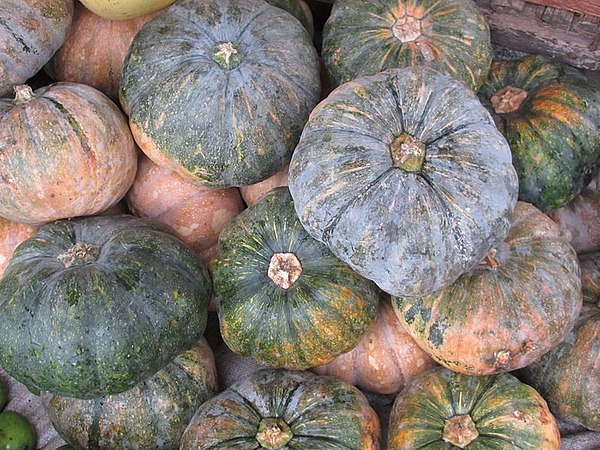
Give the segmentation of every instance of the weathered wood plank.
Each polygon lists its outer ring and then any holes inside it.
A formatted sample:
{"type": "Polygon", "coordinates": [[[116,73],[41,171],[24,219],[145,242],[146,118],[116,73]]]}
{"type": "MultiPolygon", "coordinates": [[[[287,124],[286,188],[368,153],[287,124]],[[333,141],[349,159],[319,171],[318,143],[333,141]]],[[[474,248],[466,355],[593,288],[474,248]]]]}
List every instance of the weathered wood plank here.
{"type": "Polygon", "coordinates": [[[597,0],[526,0],[531,3],[536,3],[541,5],[574,12],[582,14],[587,14],[600,17],[600,2],[597,0]]]}

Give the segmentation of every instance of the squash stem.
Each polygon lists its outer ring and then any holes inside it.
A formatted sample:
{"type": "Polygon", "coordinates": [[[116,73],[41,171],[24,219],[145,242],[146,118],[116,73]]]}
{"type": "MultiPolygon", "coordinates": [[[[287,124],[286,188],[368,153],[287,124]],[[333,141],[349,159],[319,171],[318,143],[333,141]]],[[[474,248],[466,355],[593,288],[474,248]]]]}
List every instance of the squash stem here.
{"type": "Polygon", "coordinates": [[[507,114],[518,110],[527,97],[527,91],[508,85],[493,94],[490,100],[495,112],[498,114],[507,114]]]}
{"type": "Polygon", "coordinates": [[[464,414],[462,415],[456,415],[446,420],[443,429],[443,440],[461,449],[466,447],[474,441],[479,435],[478,431],[470,415],[468,414],[464,414]]]}
{"type": "Polygon", "coordinates": [[[28,102],[33,99],[34,95],[32,88],[28,85],[18,85],[14,87],[15,97],[15,105],[21,105],[28,102]]]}
{"type": "Polygon", "coordinates": [[[100,246],[83,242],[77,242],[75,245],[56,257],[58,261],[64,264],[65,268],[68,268],[74,265],[82,265],[96,260],[100,253],[100,246]]]}
{"type": "Polygon", "coordinates": [[[294,253],[278,253],[273,254],[271,258],[268,270],[268,276],[276,285],[284,289],[288,289],[292,286],[302,273],[302,265],[294,253]]]}
{"type": "Polygon", "coordinates": [[[480,263],[482,265],[486,265],[493,269],[499,268],[500,264],[496,258],[497,250],[496,248],[491,248],[484,258],[480,263]]]}
{"type": "Polygon", "coordinates": [[[394,166],[409,172],[415,172],[420,171],[424,163],[426,151],[425,146],[421,141],[411,135],[406,133],[402,133],[394,140],[390,146],[390,151],[394,166]]]}
{"type": "Polygon", "coordinates": [[[242,61],[242,55],[239,46],[232,42],[221,42],[216,44],[213,50],[212,58],[222,69],[229,70],[236,68],[242,61]]]}
{"type": "Polygon", "coordinates": [[[279,418],[263,418],[260,423],[256,437],[256,439],[263,448],[274,450],[283,448],[293,437],[293,433],[292,431],[286,422],[279,418]]]}
{"type": "Polygon", "coordinates": [[[392,26],[391,30],[394,37],[403,43],[410,42],[417,40],[421,35],[421,21],[418,19],[412,16],[405,15],[405,16],[398,18],[392,26]]]}

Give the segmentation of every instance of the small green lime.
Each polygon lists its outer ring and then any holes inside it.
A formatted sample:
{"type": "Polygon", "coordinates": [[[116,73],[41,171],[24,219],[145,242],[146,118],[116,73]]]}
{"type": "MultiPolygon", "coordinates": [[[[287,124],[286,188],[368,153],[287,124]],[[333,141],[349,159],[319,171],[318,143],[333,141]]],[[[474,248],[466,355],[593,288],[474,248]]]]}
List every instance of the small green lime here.
{"type": "Polygon", "coordinates": [[[4,408],[7,402],[7,395],[6,388],[1,378],[0,381],[0,412],[4,408]]]}
{"type": "Polygon", "coordinates": [[[36,446],[36,436],[34,428],[26,417],[14,411],[4,411],[0,413],[0,450],[35,450],[36,446]]]}

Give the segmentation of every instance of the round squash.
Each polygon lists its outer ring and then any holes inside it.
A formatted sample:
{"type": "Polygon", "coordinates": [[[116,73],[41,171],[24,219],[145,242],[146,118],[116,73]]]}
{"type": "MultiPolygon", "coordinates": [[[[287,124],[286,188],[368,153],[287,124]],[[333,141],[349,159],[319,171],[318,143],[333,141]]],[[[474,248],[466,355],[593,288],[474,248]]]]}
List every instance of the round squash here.
{"type": "Polygon", "coordinates": [[[361,274],[392,295],[413,296],[425,295],[448,285],[484,257],[492,246],[504,238],[509,229],[511,213],[516,203],[518,183],[510,158],[510,149],[476,96],[460,83],[429,68],[420,66],[401,69],[390,69],[380,74],[351,81],[337,88],[313,110],[290,163],[289,186],[299,218],[310,234],[327,245],[333,253],[361,274]]]}
{"type": "Polygon", "coordinates": [[[240,187],[239,191],[243,199],[247,206],[250,206],[254,204],[268,192],[274,188],[288,186],[288,167],[286,165],[270,177],[260,182],[247,186],[240,187]]]}
{"type": "Polygon", "coordinates": [[[0,328],[2,332],[2,344],[0,348],[0,366],[31,390],[47,390],[58,395],[89,399],[126,390],[157,372],[183,351],[190,348],[203,334],[207,319],[207,308],[212,289],[208,272],[201,266],[193,252],[178,239],[166,226],[127,215],[101,216],[53,222],[42,227],[37,234],[22,243],[14,253],[0,283],[0,328]]]}
{"type": "Polygon", "coordinates": [[[504,242],[495,246],[483,261],[460,276],[456,282],[444,289],[420,298],[395,297],[392,302],[400,321],[419,345],[439,363],[454,371],[476,375],[486,375],[518,369],[533,362],[560,342],[574,325],[582,306],[582,296],[580,270],[576,253],[553,221],[530,204],[519,202],[513,215],[512,226],[504,242]]]}
{"type": "Polygon", "coordinates": [[[308,5],[304,0],[265,0],[270,4],[285,10],[291,14],[300,21],[309,34],[311,38],[314,36],[314,23],[312,11],[308,5]]]}
{"type": "Polygon", "coordinates": [[[37,439],[37,433],[31,421],[24,415],[18,412],[6,410],[0,413],[0,447],[4,450],[32,450],[36,449],[37,439]]]}
{"type": "Polygon", "coordinates": [[[583,296],[583,300],[592,303],[596,303],[600,308],[600,252],[593,252],[579,255],[579,260],[581,271],[581,275],[583,296]]]}
{"type": "Polygon", "coordinates": [[[175,2],[175,0],[79,0],[87,8],[94,13],[106,19],[113,20],[124,20],[133,19],[165,8],[175,2]]]}
{"type": "Polygon", "coordinates": [[[600,251],[600,191],[586,187],[570,201],[565,205],[557,209],[548,215],[559,225],[559,226],[578,254],[581,254],[600,251]]]}
{"type": "Polygon", "coordinates": [[[228,222],[245,208],[238,188],[213,189],[197,184],[166,168],[159,166],[143,155],[139,158],[137,174],[132,186],[125,197],[132,213],[143,218],[156,220],[173,228],[178,236],[207,264],[216,255],[218,236],[228,222]]]}
{"type": "Polygon", "coordinates": [[[524,381],[534,387],[547,401],[552,412],[558,417],[566,421],[580,425],[592,430],[600,431],[600,351],[600,307],[592,304],[585,304],[576,325],[559,345],[519,372],[524,381]]]}
{"type": "Polygon", "coordinates": [[[373,75],[386,69],[422,65],[426,65],[461,81],[472,90],[476,90],[485,81],[492,58],[492,50],[489,28],[483,14],[472,0],[384,0],[375,2],[367,0],[336,0],[323,29],[323,59],[334,84],[338,85],[362,76],[373,75]]]}
{"type": "Polygon", "coordinates": [[[380,426],[379,419],[366,398],[357,388],[332,377],[320,377],[309,372],[268,369],[264,369],[253,373],[201,405],[191,420],[182,437],[180,450],[203,450],[232,448],[247,449],[334,449],[379,450],[380,426]]]}
{"type": "Polygon", "coordinates": [[[388,450],[411,450],[419,448],[444,449],[458,448],[499,450],[520,449],[560,450],[560,436],[556,421],[543,398],[532,388],[508,373],[479,377],[456,373],[444,368],[436,368],[419,375],[397,396],[391,411],[388,435],[388,450]]]}
{"type": "Polygon", "coordinates": [[[57,81],[69,81],[85,84],[95,88],[114,100],[118,100],[119,87],[123,62],[127,53],[132,40],[139,30],[153,15],[149,14],[133,19],[116,21],[103,18],[92,12],[77,1],[75,5],[75,11],[70,32],[64,43],[44,67],[48,75],[57,81]]]}
{"type": "Polygon", "coordinates": [[[38,227],[10,221],[0,217],[0,278],[2,277],[5,270],[14,251],[20,243],[33,235],[38,231],[38,227]]]}
{"type": "Polygon", "coordinates": [[[290,369],[303,369],[330,361],[336,356],[349,350],[357,344],[361,337],[376,320],[378,296],[375,286],[357,274],[328,250],[326,246],[310,237],[297,219],[288,189],[284,187],[272,190],[256,203],[235,217],[220,235],[217,255],[212,265],[212,270],[221,334],[228,347],[235,352],[252,358],[271,367],[282,367],[290,369]]]}
{"type": "Polygon", "coordinates": [[[60,396],[47,392],[41,392],[41,399],[53,425],[61,437],[67,442],[80,449],[135,450],[178,449],[181,437],[191,418],[199,406],[218,392],[217,375],[213,353],[204,337],[194,347],[178,356],[170,363],[150,378],[141,382],[123,393],[86,400],[60,396]]]}
{"type": "Polygon", "coordinates": [[[13,86],[22,84],[35,75],[48,61],[66,39],[72,22],[74,7],[74,0],[3,0],[0,6],[0,77],[0,97],[6,97],[13,94],[13,86]]]}
{"type": "Polygon", "coordinates": [[[589,84],[581,71],[562,63],[551,62],[540,56],[528,56],[516,61],[495,61],[492,65],[488,80],[479,93],[482,101],[493,114],[499,128],[506,137],[512,150],[513,160],[519,179],[519,199],[531,203],[547,214],[567,203],[591,181],[600,163],[600,90],[589,84]]]}
{"type": "Polygon", "coordinates": [[[302,25],[288,13],[261,0],[236,1],[232,0],[181,0],[146,24],[134,38],[124,65],[120,92],[121,102],[130,119],[130,125],[138,145],[156,164],[167,167],[202,184],[213,187],[243,186],[257,183],[272,175],[288,162],[310,111],[319,99],[319,69],[317,53],[302,25]]]}
{"type": "Polygon", "coordinates": [[[106,210],[124,197],[134,180],[137,164],[137,152],[126,118],[116,105],[96,89],[79,83],[55,83],[32,92],[28,86],[24,85],[18,87],[14,102],[6,101],[0,102],[0,216],[12,221],[33,224],[39,224],[59,219],[93,215],[106,210]]]}
{"type": "Polygon", "coordinates": [[[381,394],[391,394],[400,392],[407,383],[420,373],[432,367],[436,364],[428,354],[420,348],[400,323],[393,309],[388,295],[381,296],[379,311],[377,320],[352,350],[337,357],[328,363],[310,369],[317,374],[334,376],[362,389],[381,394]]]}

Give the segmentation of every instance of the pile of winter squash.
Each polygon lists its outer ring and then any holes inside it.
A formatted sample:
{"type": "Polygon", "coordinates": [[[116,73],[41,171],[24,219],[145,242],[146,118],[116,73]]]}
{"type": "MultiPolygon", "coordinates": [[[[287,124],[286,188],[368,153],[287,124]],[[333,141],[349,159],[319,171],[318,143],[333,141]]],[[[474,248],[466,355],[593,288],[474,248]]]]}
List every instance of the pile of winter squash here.
{"type": "MultiPolygon", "coordinates": [[[[56,431],[72,449],[357,449],[478,448],[560,449],[557,419],[600,432],[600,190],[594,181],[600,167],[600,93],[578,69],[531,54],[515,61],[494,61],[488,25],[472,0],[336,0],[322,29],[316,29],[310,7],[302,0],[6,0],[0,6],[0,368],[40,397],[56,431]],[[259,364],[262,368],[226,387],[219,382],[212,345],[204,336],[211,313],[218,317],[219,337],[229,350],[259,364]],[[393,396],[389,422],[384,424],[367,397],[366,392],[393,396]]],[[[0,448],[34,448],[31,443],[18,444],[5,411],[0,413],[0,448]]]]}

